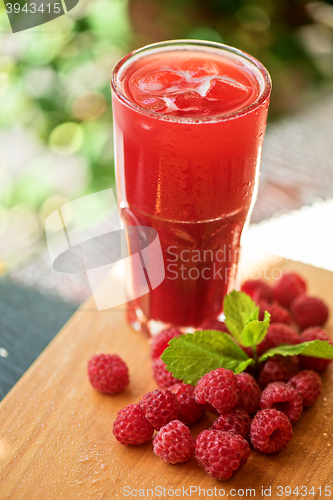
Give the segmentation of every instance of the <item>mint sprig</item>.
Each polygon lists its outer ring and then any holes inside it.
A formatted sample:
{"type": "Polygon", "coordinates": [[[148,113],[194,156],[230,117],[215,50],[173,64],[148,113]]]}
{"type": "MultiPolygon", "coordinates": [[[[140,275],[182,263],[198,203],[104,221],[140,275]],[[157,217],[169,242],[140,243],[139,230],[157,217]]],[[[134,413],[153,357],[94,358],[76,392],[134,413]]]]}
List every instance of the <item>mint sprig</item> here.
{"type": "Polygon", "coordinates": [[[255,362],[258,363],[256,346],[262,341],[266,334],[270,323],[270,315],[266,310],[263,322],[259,320],[259,308],[252,299],[252,298],[243,292],[238,292],[234,290],[229,294],[225,296],[223,308],[226,319],[226,325],[230,333],[240,345],[247,347],[251,347],[255,362]]]}
{"type": "Polygon", "coordinates": [[[243,292],[233,291],[225,297],[223,310],[226,317],[225,323],[231,335],[219,331],[209,330],[199,331],[174,338],[169,343],[169,347],[164,351],[162,358],[168,370],[177,378],[193,385],[205,374],[220,367],[230,369],[236,373],[242,372],[250,365],[257,365],[275,355],[292,356],[300,354],[307,356],[329,359],[333,359],[333,346],[327,341],[316,340],[295,345],[281,345],[266,352],[258,359],[257,354],[257,346],[265,338],[270,322],[270,314],[266,311],[263,321],[259,321],[259,308],[251,298],[243,292]],[[252,348],[253,358],[248,356],[241,346],[252,348]]]}

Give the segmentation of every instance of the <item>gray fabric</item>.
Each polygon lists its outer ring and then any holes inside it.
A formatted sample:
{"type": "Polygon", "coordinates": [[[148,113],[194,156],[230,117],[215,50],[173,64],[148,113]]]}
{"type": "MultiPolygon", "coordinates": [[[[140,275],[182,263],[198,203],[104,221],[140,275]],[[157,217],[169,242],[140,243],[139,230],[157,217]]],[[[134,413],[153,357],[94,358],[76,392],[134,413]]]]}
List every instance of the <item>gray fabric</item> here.
{"type": "Polygon", "coordinates": [[[5,354],[4,349],[8,352],[8,357],[0,357],[0,401],[24,373],[75,311],[76,307],[72,304],[68,304],[59,298],[31,289],[25,288],[21,285],[13,282],[7,277],[0,280],[0,353],[5,354]]]}

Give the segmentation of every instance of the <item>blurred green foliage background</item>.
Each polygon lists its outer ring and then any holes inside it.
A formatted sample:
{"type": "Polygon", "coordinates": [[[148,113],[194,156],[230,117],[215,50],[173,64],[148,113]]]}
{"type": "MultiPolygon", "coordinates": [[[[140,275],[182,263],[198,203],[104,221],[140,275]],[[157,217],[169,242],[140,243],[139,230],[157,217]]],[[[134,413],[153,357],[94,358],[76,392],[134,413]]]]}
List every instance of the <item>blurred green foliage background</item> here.
{"type": "Polygon", "coordinates": [[[44,237],[44,223],[47,216],[57,208],[76,198],[114,185],[113,160],[112,117],[109,78],[112,67],[123,54],[148,43],[175,38],[194,38],[222,42],[239,48],[257,57],[270,71],[273,83],[270,113],[270,120],[301,109],[323,94],[333,90],[333,2],[309,2],[302,0],[81,0],[79,4],[66,15],[37,28],[12,34],[4,5],[0,4],[0,268],[19,262],[39,249],[44,237]]]}

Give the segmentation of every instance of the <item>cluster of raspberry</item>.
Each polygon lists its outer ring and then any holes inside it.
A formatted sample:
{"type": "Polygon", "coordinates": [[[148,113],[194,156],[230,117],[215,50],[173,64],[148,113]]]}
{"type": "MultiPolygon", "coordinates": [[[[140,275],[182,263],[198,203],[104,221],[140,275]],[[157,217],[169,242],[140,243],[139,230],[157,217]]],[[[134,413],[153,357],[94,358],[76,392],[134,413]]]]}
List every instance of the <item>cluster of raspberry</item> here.
{"type": "MultiPolygon", "coordinates": [[[[132,404],[120,410],[114,423],[113,432],[117,440],[123,444],[137,445],[150,441],[156,429],[153,445],[154,453],[168,463],[184,463],[194,455],[200,465],[211,477],[226,481],[240,466],[245,464],[251,452],[251,447],[263,453],[276,453],[287,445],[293,434],[292,426],[300,416],[304,407],[311,406],[322,393],[322,381],[317,372],[325,370],[331,360],[306,356],[273,356],[259,366],[259,372],[233,374],[231,370],[219,368],[206,374],[193,386],[176,379],[166,368],[161,356],[168,346],[171,339],[183,335],[177,327],[170,327],[153,338],[151,349],[154,377],[160,388],[147,394],[136,404],[132,404]],[[201,420],[206,410],[219,416],[209,429],[202,431],[194,441],[189,428],[201,420]]],[[[317,339],[332,342],[326,331],[322,328],[328,317],[328,308],[320,299],[306,295],[306,283],[297,273],[285,273],[273,287],[261,280],[246,281],[241,289],[251,296],[259,306],[263,316],[265,310],[271,313],[271,324],[264,339],[257,347],[259,355],[272,348],[284,344],[296,344],[317,339]]],[[[88,365],[88,374],[93,387],[102,392],[117,393],[129,384],[128,370],[124,362],[117,355],[100,355],[92,357],[88,365]]],[[[201,325],[203,329],[212,329],[228,332],[225,323],[214,320],[201,325]]],[[[243,348],[251,356],[251,348],[243,348]]]]}

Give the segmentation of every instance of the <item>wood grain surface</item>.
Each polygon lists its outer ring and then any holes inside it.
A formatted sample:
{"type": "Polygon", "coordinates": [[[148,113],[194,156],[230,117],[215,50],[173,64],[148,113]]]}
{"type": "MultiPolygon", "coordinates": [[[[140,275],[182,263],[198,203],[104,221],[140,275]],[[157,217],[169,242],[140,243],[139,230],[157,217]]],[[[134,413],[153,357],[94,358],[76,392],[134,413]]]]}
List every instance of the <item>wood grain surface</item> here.
{"type": "MultiPolygon", "coordinates": [[[[294,428],[294,437],[285,449],[276,455],[264,455],[253,451],[247,463],[228,481],[220,482],[207,476],[193,458],[187,463],[179,465],[166,464],[153,454],[151,443],[139,446],[123,446],[116,441],[112,433],[112,424],[119,409],[140,399],[143,394],[157,387],[152,377],[147,339],[142,334],[135,332],[125,323],[123,310],[119,309],[97,312],[92,300],[88,300],[62,330],[3,401],[0,406],[0,499],[21,500],[57,499],[66,500],[78,499],[91,500],[141,497],[158,498],[200,498],[205,496],[224,497],[254,497],[254,489],[256,498],[264,498],[261,490],[271,488],[271,498],[288,498],[286,494],[279,496],[278,486],[299,488],[298,498],[323,498],[332,482],[333,420],[333,365],[323,375],[324,389],[323,394],[314,406],[304,411],[294,428]],[[101,352],[118,353],[130,366],[131,385],[121,394],[113,396],[101,395],[90,387],[86,374],[87,361],[92,355],[101,352]],[[314,494],[308,494],[312,486],[314,494]]],[[[301,264],[288,262],[283,267],[299,270],[308,280],[311,293],[324,298],[333,312],[333,273],[301,264]]],[[[214,417],[208,415],[201,424],[193,428],[194,435],[209,425],[214,417]]],[[[332,315],[326,328],[333,335],[332,315]]]]}

